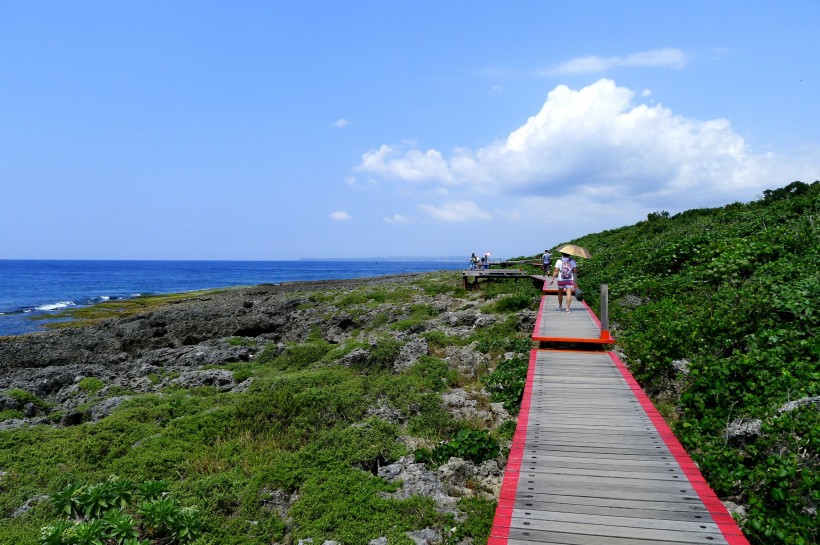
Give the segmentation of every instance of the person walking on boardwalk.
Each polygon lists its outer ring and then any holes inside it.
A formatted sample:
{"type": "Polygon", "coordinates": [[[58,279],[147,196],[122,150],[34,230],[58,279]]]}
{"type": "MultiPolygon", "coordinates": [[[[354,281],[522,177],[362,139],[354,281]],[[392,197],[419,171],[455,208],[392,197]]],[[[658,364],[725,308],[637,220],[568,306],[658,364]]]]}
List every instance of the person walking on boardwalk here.
{"type": "Polygon", "coordinates": [[[549,275],[551,260],[551,255],[548,250],[545,250],[542,256],[543,274],[545,278],[549,275]]]}
{"type": "Polygon", "coordinates": [[[474,271],[477,267],[479,262],[479,259],[474,252],[473,252],[470,258],[470,269],[474,271]]]}
{"type": "Polygon", "coordinates": [[[566,312],[569,314],[572,297],[572,292],[575,284],[577,271],[577,264],[570,254],[562,252],[562,258],[556,262],[554,272],[549,284],[552,284],[558,277],[558,311],[562,310],[562,302],[564,294],[566,295],[566,312]]]}

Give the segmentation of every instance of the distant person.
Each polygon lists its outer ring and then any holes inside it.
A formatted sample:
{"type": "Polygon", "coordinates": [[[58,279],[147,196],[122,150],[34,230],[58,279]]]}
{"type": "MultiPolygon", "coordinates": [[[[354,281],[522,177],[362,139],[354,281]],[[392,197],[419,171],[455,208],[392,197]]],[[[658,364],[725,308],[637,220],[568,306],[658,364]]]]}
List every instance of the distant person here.
{"type": "Polygon", "coordinates": [[[549,275],[551,260],[551,254],[546,250],[545,250],[542,257],[543,273],[545,277],[549,275]]]}
{"type": "Polygon", "coordinates": [[[471,254],[470,261],[470,270],[474,270],[478,267],[479,259],[474,252],[471,254]]]}
{"type": "Polygon", "coordinates": [[[577,263],[568,253],[562,253],[561,259],[556,262],[555,269],[549,284],[552,284],[558,277],[558,311],[562,310],[562,302],[564,294],[566,294],[566,312],[569,314],[572,297],[572,292],[575,285],[577,273],[577,263]]]}

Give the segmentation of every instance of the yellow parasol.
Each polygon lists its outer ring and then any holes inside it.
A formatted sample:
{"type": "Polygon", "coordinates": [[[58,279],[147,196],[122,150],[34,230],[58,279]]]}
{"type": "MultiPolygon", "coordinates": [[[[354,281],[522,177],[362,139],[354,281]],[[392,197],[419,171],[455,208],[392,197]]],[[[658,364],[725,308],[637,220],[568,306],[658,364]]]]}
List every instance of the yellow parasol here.
{"type": "Polygon", "coordinates": [[[585,248],[575,245],[570,244],[564,246],[557,250],[560,253],[565,253],[573,256],[587,258],[591,258],[591,254],[585,248]]]}

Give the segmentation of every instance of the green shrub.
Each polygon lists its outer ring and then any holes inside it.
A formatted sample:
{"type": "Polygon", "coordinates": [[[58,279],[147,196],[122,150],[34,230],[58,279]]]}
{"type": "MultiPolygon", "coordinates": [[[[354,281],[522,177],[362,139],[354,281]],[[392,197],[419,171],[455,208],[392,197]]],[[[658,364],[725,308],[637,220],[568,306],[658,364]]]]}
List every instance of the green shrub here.
{"type": "Polygon", "coordinates": [[[293,539],[311,538],[316,542],[334,540],[344,543],[366,543],[379,537],[427,527],[441,527],[444,517],[437,512],[434,501],[429,498],[414,497],[405,500],[385,499],[384,494],[395,491],[395,486],[365,472],[349,468],[336,468],[332,471],[316,471],[300,487],[300,497],[289,511],[294,526],[293,539]]]}
{"type": "Polygon", "coordinates": [[[31,402],[40,409],[45,409],[50,408],[51,404],[24,390],[18,389],[12,389],[5,392],[7,396],[13,399],[23,406],[31,402]]]}
{"type": "Polygon", "coordinates": [[[520,282],[516,280],[505,280],[503,281],[491,282],[486,285],[483,292],[484,297],[488,299],[500,298],[492,304],[484,308],[490,311],[498,313],[505,313],[516,312],[525,309],[537,310],[542,295],[541,291],[534,286],[532,282],[528,281],[520,282]]]}
{"type": "Polygon", "coordinates": [[[489,538],[497,505],[497,502],[477,497],[465,497],[458,500],[458,509],[465,514],[465,519],[456,526],[454,541],[459,542],[466,538],[472,538],[472,542],[477,545],[486,544],[489,538]]]}
{"type": "Polygon", "coordinates": [[[420,384],[430,391],[441,391],[455,386],[458,381],[458,372],[449,366],[448,363],[440,359],[429,356],[421,356],[414,365],[404,372],[405,376],[412,377],[420,384]]]}
{"type": "Polygon", "coordinates": [[[236,337],[231,337],[226,340],[226,343],[232,346],[237,346],[254,347],[258,345],[258,343],[255,339],[243,337],[238,337],[234,336],[236,337]]]}
{"type": "Polygon", "coordinates": [[[7,420],[18,419],[23,419],[25,416],[21,411],[8,409],[10,410],[6,410],[0,411],[0,422],[7,420]]]}
{"type": "Polygon", "coordinates": [[[464,346],[470,342],[466,339],[455,336],[449,336],[442,332],[437,330],[432,330],[430,331],[426,331],[420,335],[428,342],[428,346],[434,349],[439,349],[451,346],[464,346]]]}
{"type": "Polygon", "coordinates": [[[86,377],[81,379],[77,386],[87,394],[90,396],[92,396],[97,393],[104,388],[105,385],[102,380],[96,377],[86,377]]]}
{"type": "Polygon", "coordinates": [[[182,507],[176,499],[165,495],[166,484],[156,481],[144,483],[138,486],[129,480],[112,477],[104,482],[90,485],[70,484],[52,496],[52,503],[61,520],[45,526],[41,529],[41,543],[45,545],[103,545],[107,543],[149,543],[140,539],[160,540],[165,543],[182,543],[194,540],[200,534],[203,523],[195,507],[182,507]],[[135,506],[137,488],[145,499],[141,504],[135,506]]]}
{"type": "Polygon", "coordinates": [[[378,340],[375,346],[370,348],[370,353],[367,365],[369,369],[388,369],[392,367],[399,355],[402,344],[394,339],[389,337],[385,337],[378,340]]]}
{"type": "Polygon", "coordinates": [[[519,355],[506,360],[501,361],[492,372],[482,377],[482,382],[489,393],[492,401],[502,402],[505,409],[511,414],[517,414],[520,409],[529,366],[529,361],[519,355]]]}
{"type": "Polygon", "coordinates": [[[319,339],[317,340],[311,340],[301,343],[290,344],[285,349],[283,353],[272,360],[272,365],[279,370],[298,370],[305,369],[318,362],[333,348],[333,345],[323,340],[319,339]]]}
{"type": "Polygon", "coordinates": [[[497,442],[487,430],[468,430],[462,429],[451,439],[438,445],[431,450],[425,448],[421,448],[415,451],[416,460],[422,463],[440,465],[445,463],[452,457],[457,457],[477,463],[481,463],[494,458],[500,454],[500,449],[497,442]]]}

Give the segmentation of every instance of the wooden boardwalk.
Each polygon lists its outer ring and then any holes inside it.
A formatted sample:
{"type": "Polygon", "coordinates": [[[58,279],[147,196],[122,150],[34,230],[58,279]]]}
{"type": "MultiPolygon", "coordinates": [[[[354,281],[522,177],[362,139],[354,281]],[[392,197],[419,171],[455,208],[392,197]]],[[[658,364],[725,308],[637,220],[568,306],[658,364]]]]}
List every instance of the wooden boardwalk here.
{"type": "MultiPolygon", "coordinates": [[[[542,297],[534,331],[532,336],[533,340],[541,342],[562,342],[600,344],[610,344],[615,342],[608,330],[602,332],[600,322],[590,308],[585,302],[573,300],[570,306],[571,312],[557,311],[557,295],[548,294],[542,297]]],[[[566,301],[564,301],[564,310],[566,307],[566,301]]]]}
{"type": "MultiPolygon", "coordinates": [[[[564,350],[553,348],[532,350],[524,398],[488,545],[604,545],[707,544],[749,545],[740,530],[620,359],[614,353],[602,350],[564,350]]],[[[552,301],[542,301],[542,324],[537,324],[532,338],[579,338],[590,329],[585,322],[574,331],[565,324],[553,326],[570,332],[551,336],[551,321],[545,321],[550,312],[558,318],[573,318],[573,314],[543,309],[552,301]]],[[[585,306],[577,310],[579,318],[592,312],[585,306]]]]}

